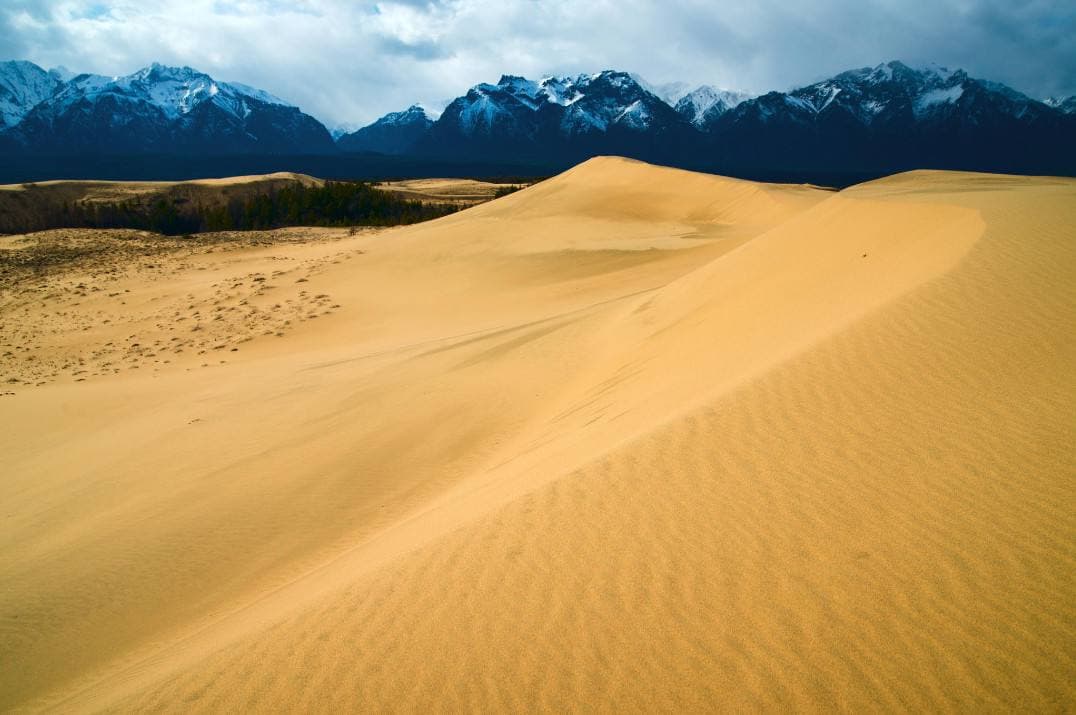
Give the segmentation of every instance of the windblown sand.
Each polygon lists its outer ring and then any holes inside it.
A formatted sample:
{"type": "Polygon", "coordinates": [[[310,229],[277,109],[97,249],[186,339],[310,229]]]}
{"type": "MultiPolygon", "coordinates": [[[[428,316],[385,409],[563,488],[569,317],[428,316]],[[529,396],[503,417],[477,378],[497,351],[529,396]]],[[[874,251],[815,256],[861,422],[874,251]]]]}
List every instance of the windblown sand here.
{"type": "Polygon", "coordinates": [[[382,182],[377,185],[380,189],[391,192],[405,199],[439,203],[452,203],[463,206],[475,205],[495,198],[498,191],[514,185],[510,184],[501,184],[468,179],[410,179],[406,180],[382,182]]]}
{"type": "Polygon", "coordinates": [[[837,192],[732,180],[599,158],[523,191],[428,224],[352,236],[332,230],[165,245],[140,236],[69,233],[6,238],[0,317],[0,405],[0,710],[69,712],[648,711],[1067,711],[1076,703],[1076,180],[915,171],[837,192]],[[58,267],[24,258],[51,241],[76,251],[58,267]]]}
{"type": "Polygon", "coordinates": [[[94,202],[112,202],[144,194],[158,192],[164,189],[177,187],[212,186],[218,187],[275,182],[294,182],[309,186],[323,185],[324,181],[306,175],[290,172],[276,172],[271,174],[252,175],[182,181],[120,181],[60,180],[0,185],[0,191],[13,192],[22,192],[43,189],[65,192],[76,200],[94,202]]]}

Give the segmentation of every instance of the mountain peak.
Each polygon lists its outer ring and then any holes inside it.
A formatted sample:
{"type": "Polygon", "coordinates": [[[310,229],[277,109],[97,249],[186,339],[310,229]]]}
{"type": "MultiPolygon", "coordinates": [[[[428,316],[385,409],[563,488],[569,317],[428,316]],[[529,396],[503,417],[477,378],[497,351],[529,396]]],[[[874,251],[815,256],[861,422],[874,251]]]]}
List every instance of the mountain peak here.
{"type": "Polygon", "coordinates": [[[1063,96],[1059,97],[1048,97],[1042,101],[1043,103],[1066,114],[1076,114],[1076,95],[1072,95],[1067,97],[1063,96]]]}
{"type": "Polygon", "coordinates": [[[155,62],[128,75],[117,77],[81,74],[61,80],[68,70],[45,71],[29,62],[0,66],[0,117],[4,127],[17,127],[12,134],[18,143],[28,146],[57,146],[79,150],[109,146],[121,146],[136,150],[169,146],[172,141],[190,141],[192,146],[219,146],[228,150],[293,150],[303,136],[317,152],[332,148],[331,139],[324,127],[274,95],[240,83],[220,82],[190,66],[175,67],[155,62]],[[18,80],[5,88],[4,78],[18,80]],[[249,123],[260,117],[261,124],[255,127],[249,123]]]}
{"type": "Polygon", "coordinates": [[[59,65],[47,71],[60,82],[67,82],[76,76],[76,74],[63,65],[59,65]]]}
{"type": "Polygon", "coordinates": [[[685,94],[674,106],[679,114],[696,127],[702,128],[716,120],[720,116],[752,97],[747,92],[727,90],[707,85],[703,85],[685,94]]]}
{"type": "Polygon", "coordinates": [[[209,76],[188,66],[170,66],[155,62],[150,65],[131,74],[130,79],[152,80],[154,81],[171,80],[185,81],[209,76]]]}
{"type": "Polygon", "coordinates": [[[637,80],[631,73],[610,69],[606,69],[591,77],[591,81],[605,81],[618,86],[634,86],[643,87],[637,80]]]}
{"type": "Polygon", "coordinates": [[[336,138],[337,146],[344,151],[365,152],[371,151],[388,154],[405,154],[427,132],[434,122],[421,104],[415,103],[405,110],[386,114],[371,124],[350,132],[340,134],[336,138]]]}
{"type": "Polygon", "coordinates": [[[684,123],[668,105],[627,72],[607,69],[591,75],[563,76],[546,76],[537,81],[511,74],[502,75],[497,85],[479,84],[452,102],[438,121],[437,131],[459,135],[469,140],[513,136],[525,137],[528,143],[559,142],[574,136],[608,133],[613,127],[633,133],[647,132],[658,127],[676,127],[676,131],[684,129],[684,123]]]}
{"type": "Polygon", "coordinates": [[[414,116],[420,116],[428,119],[432,119],[429,110],[423,105],[419,103],[414,103],[405,110],[404,110],[403,114],[414,116]]]}
{"type": "Polygon", "coordinates": [[[0,72],[7,73],[14,71],[27,72],[39,71],[44,72],[42,68],[34,63],[26,60],[8,60],[6,61],[0,61],[0,72]]]}
{"type": "Polygon", "coordinates": [[[391,124],[412,123],[416,122],[423,123],[430,123],[432,120],[425,108],[420,104],[416,103],[402,111],[389,113],[377,120],[376,124],[391,124]]]}
{"type": "Polygon", "coordinates": [[[18,124],[37,105],[53,95],[62,83],[60,79],[32,62],[21,60],[0,62],[0,130],[18,124]]]}
{"type": "Polygon", "coordinates": [[[237,82],[219,82],[207,74],[188,66],[175,67],[155,62],[126,76],[115,77],[81,74],[62,84],[57,97],[66,105],[82,101],[95,102],[107,96],[151,105],[168,117],[174,119],[188,114],[204,102],[211,101],[230,113],[238,115],[249,113],[251,101],[288,107],[293,105],[265,91],[237,82]]]}

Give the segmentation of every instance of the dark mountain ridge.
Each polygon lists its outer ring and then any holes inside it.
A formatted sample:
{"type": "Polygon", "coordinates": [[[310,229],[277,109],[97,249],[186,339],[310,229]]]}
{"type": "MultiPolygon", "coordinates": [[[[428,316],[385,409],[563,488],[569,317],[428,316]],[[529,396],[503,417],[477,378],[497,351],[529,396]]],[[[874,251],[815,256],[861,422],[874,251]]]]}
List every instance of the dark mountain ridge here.
{"type": "MultiPolygon", "coordinates": [[[[787,92],[771,92],[755,98],[703,86],[670,105],[629,74],[611,71],[587,76],[533,80],[505,75],[496,85],[480,84],[452,102],[418,139],[409,134],[410,155],[462,158],[466,157],[571,162],[601,154],[617,154],[691,168],[744,172],[774,171],[879,173],[919,167],[1076,174],[1076,116],[1066,110],[1071,100],[1037,101],[1002,84],[970,77],[966,72],[934,66],[916,69],[895,60],[875,67],[847,71],[827,80],[787,92]]],[[[365,150],[382,151],[376,143],[367,143],[365,150]]]]}
{"type": "MultiPolygon", "coordinates": [[[[21,112],[21,118],[3,131],[3,149],[34,154],[106,154],[188,152],[202,154],[273,153],[333,153],[336,149],[328,132],[320,122],[269,93],[239,84],[221,82],[188,67],[171,67],[155,64],[128,76],[111,78],[85,73],[54,83],[45,97],[28,96],[35,104],[8,112],[12,116],[21,112]]],[[[4,63],[0,76],[8,76],[14,63],[4,63]]],[[[31,65],[46,76],[53,76],[31,65]]]]}
{"type": "Polygon", "coordinates": [[[340,179],[431,175],[451,165],[466,176],[526,175],[547,175],[595,155],[616,154],[674,166],[760,179],[841,184],[911,168],[929,168],[1076,175],[1076,115],[1072,97],[1040,102],[1001,84],[936,66],[917,68],[896,61],[840,73],[829,79],[786,92],[770,92],[757,97],[706,86],[686,93],[651,87],[633,74],[609,70],[594,74],[533,80],[505,74],[496,84],[478,84],[453,101],[436,120],[417,104],[334,140],[321,122],[267,92],[240,84],[223,82],[190,68],[153,65],[123,78],[45,70],[27,62],[0,63],[0,181],[21,181],[59,176],[146,178],[150,170],[175,179],[294,169],[340,179]]]}

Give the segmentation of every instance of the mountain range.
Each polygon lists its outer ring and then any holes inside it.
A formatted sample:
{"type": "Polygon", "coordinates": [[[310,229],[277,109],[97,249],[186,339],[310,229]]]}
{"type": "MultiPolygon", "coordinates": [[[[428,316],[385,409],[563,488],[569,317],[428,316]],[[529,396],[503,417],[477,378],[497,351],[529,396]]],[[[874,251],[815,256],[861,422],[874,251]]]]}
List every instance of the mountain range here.
{"type": "MultiPolygon", "coordinates": [[[[1076,102],[1071,98],[1040,102],[1001,84],[970,77],[966,72],[933,66],[917,69],[896,61],[846,72],[806,87],[756,96],[704,86],[678,97],[661,97],[631,74],[612,71],[575,77],[550,77],[535,81],[504,75],[496,85],[479,84],[449,104],[444,113],[420,133],[414,124],[398,125],[394,114],[375,122],[381,143],[365,141],[363,150],[435,156],[475,155],[500,158],[557,158],[569,162],[607,152],[689,167],[835,169],[854,171],[919,167],[1076,171],[1076,102]]],[[[340,147],[361,133],[369,138],[371,126],[340,138],[340,147]]]]}
{"type": "Polygon", "coordinates": [[[164,153],[323,153],[336,151],[331,135],[319,121],[265,91],[237,83],[220,82],[190,67],[168,67],[156,63],[127,76],[115,77],[81,74],[66,77],[59,70],[47,71],[27,61],[0,63],[0,117],[4,124],[0,139],[9,151],[57,154],[164,153]]]}
{"type": "Polygon", "coordinates": [[[1004,85],[937,66],[914,68],[896,61],[851,71],[787,92],[771,92],[756,96],[705,85],[691,90],[681,82],[656,88],[632,73],[607,70],[596,74],[532,79],[505,74],[496,84],[478,84],[451,102],[436,118],[418,103],[352,132],[332,134],[317,120],[267,92],[237,83],[222,82],[194,69],[155,64],[122,78],[70,73],[62,68],[47,71],[27,61],[0,62],[0,153],[23,156],[141,154],[348,156],[367,153],[446,160],[515,161],[554,169],[599,154],[617,154],[690,168],[746,173],[760,170],[882,172],[918,167],[1076,174],[1076,96],[1038,101],[1004,85]]]}

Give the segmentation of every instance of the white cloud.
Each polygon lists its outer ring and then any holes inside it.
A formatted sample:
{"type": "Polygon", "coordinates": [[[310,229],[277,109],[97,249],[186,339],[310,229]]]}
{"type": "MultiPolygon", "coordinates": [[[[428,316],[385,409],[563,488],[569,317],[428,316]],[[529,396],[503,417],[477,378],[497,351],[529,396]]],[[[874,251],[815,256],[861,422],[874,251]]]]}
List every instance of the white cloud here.
{"type": "Polygon", "coordinates": [[[1012,3],[999,0],[936,0],[928,5],[911,0],[817,0],[806,8],[775,0],[735,3],[706,0],[457,0],[142,0],[138,2],[106,2],[102,0],[6,0],[0,11],[0,56],[110,75],[126,74],[153,61],[190,65],[222,79],[245,82],[284,97],[330,124],[345,122],[363,123],[418,100],[435,107],[479,81],[496,81],[500,74],[578,73],[614,68],[636,72],[656,83],[680,80],[754,90],[784,89],[844,70],[895,58],[964,67],[975,75],[996,79],[1036,95],[1076,92],[1076,10],[1070,3],[1039,0],[1012,3]]]}

